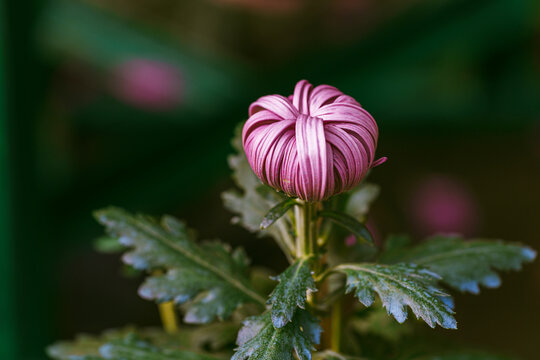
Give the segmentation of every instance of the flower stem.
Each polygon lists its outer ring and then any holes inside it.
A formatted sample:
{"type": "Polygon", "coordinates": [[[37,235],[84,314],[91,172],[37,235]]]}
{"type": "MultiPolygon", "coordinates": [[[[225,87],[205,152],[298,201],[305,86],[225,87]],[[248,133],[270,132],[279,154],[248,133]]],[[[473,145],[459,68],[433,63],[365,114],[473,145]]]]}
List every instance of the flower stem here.
{"type": "MultiPolygon", "coordinates": [[[[318,203],[304,201],[299,203],[299,205],[295,207],[296,223],[297,231],[296,256],[297,258],[306,257],[315,255],[315,258],[318,252],[318,247],[317,240],[318,236],[317,231],[317,220],[316,216],[318,203]]],[[[313,294],[308,292],[307,299],[307,303],[313,306],[314,304],[313,294]]],[[[317,273],[320,268],[319,260],[317,259],[314,265],[314,272],[317,273]]]]}
{"type": "Polygon", "coordinates": [[[296,206],[295,209],[296,231],[296,257],[299,258],[305,255],[306,242],[305,221],[305,203],[303,202],[296,206]]]}
{"type": "Polygon", "coordinates": [[[171,300],[170,302],[165,302],[158,305],[160,315],[164,330],[168,333],[174,333],[178,331],[178,327],[174,304],[171,300]]]}
{"type": "Polygon", "coordinates": [[[342,319],[342,299],[338,299],[332,306],[331,315],[331,336],[330,340],[331,344],[331,349],[339,354],[340,348],[341,339],[342,319]]]}
{"type": "Polygon", "coordinates": [[[317,254],[318,247],[317,240],[317,225],[316,212],[318,204],[306,201],[302,201],[295,207],[296,225],[297,230],[296,257],[298,258],[317,254]]]}

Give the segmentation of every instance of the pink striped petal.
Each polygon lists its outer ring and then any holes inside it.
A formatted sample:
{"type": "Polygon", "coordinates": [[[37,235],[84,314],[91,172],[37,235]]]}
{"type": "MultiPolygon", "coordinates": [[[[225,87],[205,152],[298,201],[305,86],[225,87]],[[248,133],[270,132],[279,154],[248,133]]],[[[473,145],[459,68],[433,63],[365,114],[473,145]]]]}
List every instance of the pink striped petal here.
{"type": "Polygon", "coordinates": [[[250,116],[263,109],[268,110],[272,112],[282,119],[291,119],[295,118],[299,113],[297,109],[292,104],[291,100],[280,95],[268,95],[260,98],[249,106],[249,114],[250,116]]]}
{"type": "Polygon", "coordinates": [[[249,163],[255,173],[263,182],[288,195],[308,201],[321,201],[358,185],[366,175],[369,169],[384,162],[386,158],[373,161],[378,138],[378,127],[372,116],[353,98],[328,85],[321,85],[314,88],[309,82],[302,80],[295,87],[293,94],[287,97],[276,95],[262,96],[249,107],[249,118],[244,126],[242,135],[244,149],[249,163]]]}
{"type": "Polygon", "coordinates": [[[310,117],[306,115],[300,115],[296,122],[296,130],[297,150],[299,165],[301,173],[300,180],[300,186],[303,197],[309,201],[319,201],[323,199],[326,189],[327,176],[326,141],[324,131],[323,121],[318,118],[310,117]]]}

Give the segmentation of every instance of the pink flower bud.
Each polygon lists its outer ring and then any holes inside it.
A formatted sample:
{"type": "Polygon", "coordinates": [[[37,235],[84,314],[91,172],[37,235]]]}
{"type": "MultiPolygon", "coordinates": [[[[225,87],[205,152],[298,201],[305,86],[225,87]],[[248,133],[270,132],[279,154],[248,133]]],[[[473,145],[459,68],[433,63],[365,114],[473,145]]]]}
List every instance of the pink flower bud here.
{"type": "Polygon", "coordinates": [[[287,98],[280,95],[270,95],[261,97],[250,106],[249,111],[250,116],[243,128],[243,146],[250,165],[256,174],[264,183],[293,197],[308,201],[320,201],[355,187],[365,176],[369,169],[384,162],[386,158],[374,161],[378,135],[378,128],[374,119],[358,102],[331,86],[321,85],[314,88],[309,82],[303,80],[297,83],[293,94],[287,98]]]}

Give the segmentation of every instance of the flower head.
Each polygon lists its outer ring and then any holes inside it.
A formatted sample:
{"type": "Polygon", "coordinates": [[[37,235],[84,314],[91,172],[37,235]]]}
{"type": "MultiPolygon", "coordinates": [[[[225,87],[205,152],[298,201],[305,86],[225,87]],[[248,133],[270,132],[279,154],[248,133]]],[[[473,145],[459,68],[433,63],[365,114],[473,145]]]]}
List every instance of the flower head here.
{"type": "Polygon", "coordinates": [[[348,190],[359,184],[370,168],[384,162],[386,158],[374,161],[378,135],[378,127],[371,115],[355,100],[331,86],[325,85],[314,87],[306,80],[298,82],[292,96],[270,95],[262,97],[250,105],[248,119],[243,128],[242,139],[245,152],[249,163],[255,173],[264,183],[293,197],[308,201],[319,201],[348,190]]]}

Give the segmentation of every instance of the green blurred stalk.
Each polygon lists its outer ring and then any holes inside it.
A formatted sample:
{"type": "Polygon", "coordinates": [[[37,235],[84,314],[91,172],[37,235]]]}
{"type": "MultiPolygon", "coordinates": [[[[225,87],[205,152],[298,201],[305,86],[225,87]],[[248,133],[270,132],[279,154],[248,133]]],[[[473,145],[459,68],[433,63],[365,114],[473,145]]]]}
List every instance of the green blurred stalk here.
{"type": "MultiPolygon", "coordinates": [[[[12,237],[10,223],[9,203],[10,203],[8,160],[7,127],[6,79],[6,68],[5,59],[6,55],[5,44],[5,22],[2,20],[0,28],[0,312],[2,319],[0,322],[0,353],[4,359],[15,359],[14,312],[13,296],[14,292],[12,281],[13,277],[13,250],[11,246],[12,237]]],[[[3,1],[0,5],[0,19],[5,20],[4,5],[3,1]]]]}

